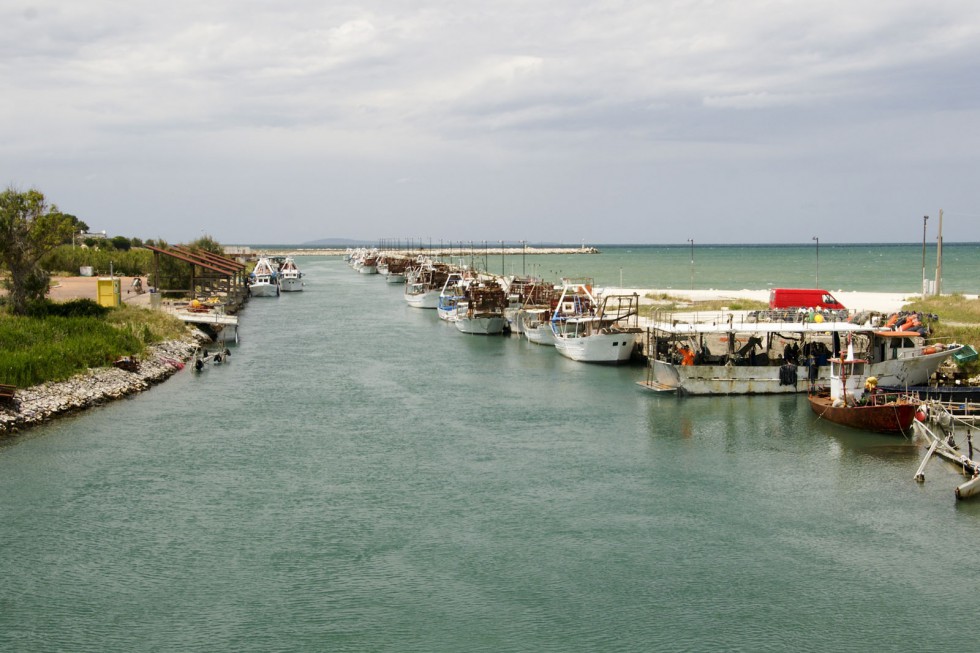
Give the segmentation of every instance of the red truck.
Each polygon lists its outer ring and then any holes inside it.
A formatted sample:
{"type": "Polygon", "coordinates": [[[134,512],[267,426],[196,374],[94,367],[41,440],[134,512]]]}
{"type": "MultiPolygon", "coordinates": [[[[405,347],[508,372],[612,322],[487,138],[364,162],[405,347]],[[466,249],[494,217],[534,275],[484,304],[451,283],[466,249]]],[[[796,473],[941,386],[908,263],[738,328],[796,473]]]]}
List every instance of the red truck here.
{"type": "Polygon", "coordinates": [[[835,310],[846,310],[846,307],[833,297],[827,290],[816,289],[773,288],[770,293],[769,309],[808,308],[835,310]]]}

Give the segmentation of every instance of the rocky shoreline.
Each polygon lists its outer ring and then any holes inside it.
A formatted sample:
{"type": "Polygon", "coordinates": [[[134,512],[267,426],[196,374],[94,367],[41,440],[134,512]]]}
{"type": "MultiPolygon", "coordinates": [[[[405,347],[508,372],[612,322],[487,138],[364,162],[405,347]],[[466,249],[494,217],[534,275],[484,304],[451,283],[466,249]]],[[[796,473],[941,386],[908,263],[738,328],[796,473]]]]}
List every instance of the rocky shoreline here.
{"type": "Polygon", "coordinates": [[[167,341],[148,347],[146,353],[141,357],[137,371],[132,372],[114,367],[102,368],[92,368],[65,381],[44,383],[39,385],[17,390],[13,404],[0,404],[0,439],[67,414],[71,414],[143,391],[165,380],[184,367],[184,363],[192,357],[196,349],[211,338],[197,331],[183,339],[167,341]]]}

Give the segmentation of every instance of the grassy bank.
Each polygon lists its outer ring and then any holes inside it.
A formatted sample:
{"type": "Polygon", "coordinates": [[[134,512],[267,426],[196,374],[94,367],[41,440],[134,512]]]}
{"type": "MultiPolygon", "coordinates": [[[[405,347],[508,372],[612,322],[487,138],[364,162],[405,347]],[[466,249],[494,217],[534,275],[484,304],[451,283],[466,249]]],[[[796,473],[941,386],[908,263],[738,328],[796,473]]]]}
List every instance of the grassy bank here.
{"type": "Polygon", "coordinates": [[[26,387],[48,381],[61,381],[90,367],[107,366],[121,356],[142,354],[147,345],[169,339],[180,338],[186,331],[182,322],[160,312],[128,306],[110,310],[104,315],[46,315],[33,317],[15,316],[0,312],[0,383],[26,387]]]}
{"type": "MultiPolygon", "coordinates": [[[[929,322],[932,331],[931,340],[948,343],[953,342],[970,345],[980,352],[980,299],[966,299],[963,295],[955,294],[917,300],[903,307],[903,310],[914,311],[938,316],[938,320],[929,322]]],[[[972,374],[980,373],[980,361],[962,366],[964,370],[972,374]]]]}

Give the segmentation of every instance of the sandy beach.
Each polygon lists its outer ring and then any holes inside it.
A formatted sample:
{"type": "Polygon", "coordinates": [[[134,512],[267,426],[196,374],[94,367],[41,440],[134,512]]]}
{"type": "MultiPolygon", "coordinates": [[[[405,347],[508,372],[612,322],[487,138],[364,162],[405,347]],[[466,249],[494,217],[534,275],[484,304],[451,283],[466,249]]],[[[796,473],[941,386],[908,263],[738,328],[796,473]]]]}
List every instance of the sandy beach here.
{"type": "MultiPolygon", "coordinates": [[[[671,289],[638,289],[630,288],[624,289],[608,287],[601,290],[606,293],[638,293],[641,298],[641,304],[651,304],[656,301],[647,297],[650,295],[657,296],[666,295],[670,297],[689,300],[693,302],[726,299],[741,299],[769,302],[769,290],[752,290],[748,289],[736,290],[706,289],[685,290],[671,289]]],[[[878,311],[884,313],[896,312],[909,302],[917,299],[919,295],[900,293],[889,293],[830,291],[848,309],[859,311],[878,311]]]]}
{"type": "MultiPolygon", "coordinates": [[[[768,302],[769,290],[754,290],[748,289],[734,290],[712,289],[681,290],[675,289],[622,288],[609,287],[601,289],[605,292],[639,293],[642,304],[653,304],[655,300],[647,298],[648,295],[658,296],[665,295],[694,302],[729,298],[734,299],[746,299],[768,302]]],[[[831,290],[832,294],[842,303],[850,309],[860,311],[876,311],[887,313],[898,311],[907,303],[916,299],[918,295],[906,293],[855,292],[838,290],[831,290]]],[[[80,298],[97,299],[97,279],[93,277],[54,277],[52,281],[52,288],[48,296],[55,301],[63,301],[80,298]]],[[[149,305],[149,293],[137,294],[131,290],[133,277],[121,277],[121,299],[126,304],[149,305]]],[[[144,278],[144,288],[148,286],[144,278]]]]}

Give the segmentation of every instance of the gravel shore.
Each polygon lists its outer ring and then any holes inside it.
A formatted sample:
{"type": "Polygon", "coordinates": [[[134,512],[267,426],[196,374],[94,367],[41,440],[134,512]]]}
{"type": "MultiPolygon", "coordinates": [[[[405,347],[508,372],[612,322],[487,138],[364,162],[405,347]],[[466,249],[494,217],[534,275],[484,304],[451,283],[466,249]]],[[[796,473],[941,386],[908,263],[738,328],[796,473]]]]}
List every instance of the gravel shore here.
{"type": "Polygon", "coordinates": [[[17,390],[13,404],[0,404],[0,438],[14,434],[24,429],[43,423],[59,416],[79,411],[146,390],[152,386],[165,380],[184,367],[184,363],[191,358],[198,347],[211,340],[204,334],[198,332],[184,339],[164,342],[149,347],[140,361],[138,371],[131,372],[113,367],[103,368],[93,368],[66,381],[46,383],[31,387],[17,390]]]}

